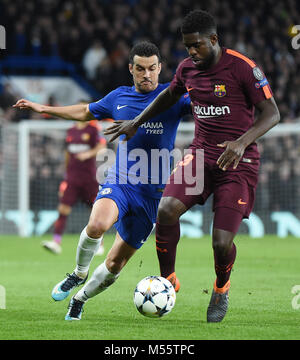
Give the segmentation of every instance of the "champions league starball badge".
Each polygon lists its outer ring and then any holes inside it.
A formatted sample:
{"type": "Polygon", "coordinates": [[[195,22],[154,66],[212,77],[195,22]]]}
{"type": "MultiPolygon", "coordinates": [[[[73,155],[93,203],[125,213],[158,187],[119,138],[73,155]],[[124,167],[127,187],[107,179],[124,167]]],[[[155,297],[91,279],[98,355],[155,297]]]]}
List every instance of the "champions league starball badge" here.
{"type": "Polygon", "coordinates": [[[257,66],[253,68],[253,73],[254,77],[258,80],[262,80],[264,77],[264,75],[260,69],[257,66]]]}

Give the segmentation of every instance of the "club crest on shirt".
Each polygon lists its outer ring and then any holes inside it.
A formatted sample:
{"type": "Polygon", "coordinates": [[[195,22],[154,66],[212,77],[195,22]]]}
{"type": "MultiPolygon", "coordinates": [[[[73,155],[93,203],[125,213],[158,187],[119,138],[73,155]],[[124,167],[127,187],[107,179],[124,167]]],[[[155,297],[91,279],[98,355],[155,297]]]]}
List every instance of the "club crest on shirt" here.
{"type": "Polygon", "coordinates": [[[105,188],[99,192],[101,193],[99,194],[103,195],[107,195],[112,193],[112,188],[105,188]]]}
{"type": "Polygon", "coordinates": [[[224,97],[226,94],[226,89],[224,84],[215,84],[214,87],[214,92],[215,96],[220,97],[224,97]]]}
{"type": "Polygon", "coordinates": [[[84,141],[88,141],[90,138],[90,134],[88,133],[84,133],[81,135],[81,139],[84,141]]]}

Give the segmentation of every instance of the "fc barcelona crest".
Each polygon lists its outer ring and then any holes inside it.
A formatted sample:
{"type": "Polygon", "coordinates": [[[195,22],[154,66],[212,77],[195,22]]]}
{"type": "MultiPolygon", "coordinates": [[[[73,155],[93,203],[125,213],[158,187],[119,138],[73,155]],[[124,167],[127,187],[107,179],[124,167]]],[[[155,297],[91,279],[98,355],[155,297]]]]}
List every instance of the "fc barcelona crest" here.
{"type": "Polygon", "coordinates": [[[90,134],[88,133],[83,133],[81,136],[82,141],[86,141],[85,142],[89,141],[90,137],[90,134]]]}
{"type": "Polygon", "coordinates": [[[215,96],[220,97],[224,97],[226,94],[226,89],[224,84],[220,85],[221,84],[216,84],[214,88],[214,92],[215,96]]]}

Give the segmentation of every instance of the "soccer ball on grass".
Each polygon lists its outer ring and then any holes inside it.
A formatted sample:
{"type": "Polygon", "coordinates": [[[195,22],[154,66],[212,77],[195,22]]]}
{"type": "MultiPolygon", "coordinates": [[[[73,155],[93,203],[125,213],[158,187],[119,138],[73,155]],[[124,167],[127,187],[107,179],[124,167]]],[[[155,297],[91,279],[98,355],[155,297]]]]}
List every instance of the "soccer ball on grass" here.
{"type": "Polygon", "coordinates": [[[166,279],[162,277],[158,276],[148,276],[140,281],[137,285],[134,292],[134,303],[137,309],[141,314],[145,316],[154,318],[161,317],[171,312],[175,304],[176,298],[176,294],[174,288],[170,282],[166,279]]]}

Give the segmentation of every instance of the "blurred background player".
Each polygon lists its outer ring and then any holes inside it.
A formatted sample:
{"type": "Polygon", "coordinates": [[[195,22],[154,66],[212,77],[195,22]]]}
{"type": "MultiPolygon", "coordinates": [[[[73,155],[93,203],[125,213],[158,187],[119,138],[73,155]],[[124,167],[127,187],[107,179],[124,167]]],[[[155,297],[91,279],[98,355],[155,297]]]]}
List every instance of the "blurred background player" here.
{"type": "MultiPolygon", "coordinates": [[[[73,207],[77,201],[82,201],[91,208],[98,192],[99,185],[96,179],[96,157],[98,153],[106,151],[106,139],[100,134],[101,129],[99,124],[95,121],[85,122],[81,122],[77,121],[67,132],[66,137],[66,173],[65,178],[61,183],[59,187],[59,203],[58,208],[59,216],[54,225],[54,232],[52,241],[43,241],[41,245],[46,249],[56,254],[60,254],[62,250],[61,244],[68,217],[71,212],[73,207]]],[[[104,248],[102,243],[98,250],[97,255],[103,254],[104,248]]],[[[79,102],[84,105],[87,102],[79,102]]]]}

